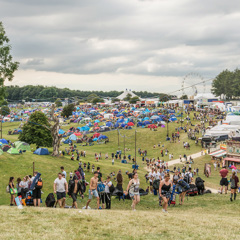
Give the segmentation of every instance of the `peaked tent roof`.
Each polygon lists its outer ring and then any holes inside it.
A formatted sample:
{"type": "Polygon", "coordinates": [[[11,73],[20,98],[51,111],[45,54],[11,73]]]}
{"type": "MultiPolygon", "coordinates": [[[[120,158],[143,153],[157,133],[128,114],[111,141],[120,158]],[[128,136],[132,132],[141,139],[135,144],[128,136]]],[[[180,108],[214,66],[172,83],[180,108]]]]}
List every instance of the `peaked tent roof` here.
{"type": "Polygon", "coordinates": [[[12,154],[19,154],[19,151],[15,148],[10,148],[7,152],[7,153],[12,154]]]}
{"type": "Polygon", "coordinates": [[[33,154],[42,155],[49,155],[49,153],[48,149],[44,148],[39,148],[33,152],[35,153],[33,154]]]}
{"type": "Polygon", "coordinates": [[[123,100],[129,93],[131,96],[132,97],[138,96],[135,94],[130,90],[126,89],[122,94],[117,97],[118,99],[123,100]]]}

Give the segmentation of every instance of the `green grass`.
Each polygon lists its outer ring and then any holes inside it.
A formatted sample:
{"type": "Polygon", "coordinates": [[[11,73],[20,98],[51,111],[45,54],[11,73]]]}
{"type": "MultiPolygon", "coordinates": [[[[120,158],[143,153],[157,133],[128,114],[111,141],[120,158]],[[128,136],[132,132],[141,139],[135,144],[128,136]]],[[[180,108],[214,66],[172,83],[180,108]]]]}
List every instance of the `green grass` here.
{"type": "MultiPolygon", "coordinates": [[[[32,153],[25,153],[21,155],[12,155],[5,153],[0,156],[0,180],[1,184],[0,189],[3,193],[0,197],[0,204],[9,204],[9,195],[5,191],[10,176],[14,176],[16,181],[18,177],[22,178],[26,175],[32,174],[33,161],[35,164],[35,170],[41,172],[44,184],[43,191],[44,192],[43,199],[51,192],[54,179],[56,178],[61,166],[64,166],[69,177],[69,171],[75,171],[78,167],[78,162],[70,160],[70,156],[56,158],[49,156],[39,156],[32,153]]],[[[94,163],[95,168],[100,165],[104,180],[112,172],[117,173],[120,168],[122,170],[124,179],[124,188],[126,188],[128,181],[127,175],[125,175],[125,170],[131,170],[132,163],[124,164],[120,163],[120,160],[115,161],[115,165],[112,167],[111,160],[111,153],[114,152],[118,149],[124,150],[123,135],[126,135],[125,140],[125,147],[131,150],[126,152],[126,155],[131,154],[133,158],[135,152],[135,129],[130,130],[120,130],[120,143],[118,148],[118,136],[117,131],[112,131],[103,133],[109,137],[110,141],[109,143],[100,145],[96,144],[93,146],[86,146],[84,147],[79,144],[77,146],[79,151],[85,150],[87,154],[86,158],[81,158],[82,162],[87,162],[94,163]],[[94,154],[102,152],[102,160],[95,162],[94,154]],[[109,156],[109,160],[105,160],[105,155],[107,152],[109,156]]],[[[186,134],[182,132],[180,138],[182,143],[172,143],[165,141],[167,132],[167,128],[158,128],[158,131],[151,131],[147,128],[137,128],[137,149],[140,148],[148,151],[148,157],[160,157],[160,152],[162,147],[153,149],[153,145],[161,142],[161,147],[164,142],[164,149],[167,148],[171,154],[172,152],[176,159],[180,154],[184,155],[183,141],[189,141],[192,149],[187,151],[188,154],[198,152],[200,151],[200,146],[195,146],[194,142],[188,139],[186,134]]],[[[13,129],[18,127],[20,123],[3,123],[3,137],[13,142],[18,140],[18,135],[7,135],[8,130],[13,129]]],[[[145,165],[141,162],[141,157],[137,152],[137,163],[140,165],[139,174],[141,181],[141,188],[146,189],[147,185],[144,176],[146,174],[145,165]]],[[[175,128],[179,126],[177,123],[169,123],[169,133],[175,132],[175,128]]],[[[71,124],[63,127],[63,129],[68,130],[72,126],[80,126],[77,124],[71,124]]],[[[92,173],[86,173],[86,180],[89,181],[92,176],[92,173]]],[[[61,149],[69,148],[67,144],[62,144],[61,149]]],[[[164,155],[164,160],[168,161],[169,157],[164,155]]],[[[31,145],[32,150],[35,150],[35,146],[31,145]]]]}
{"type": "MultiPolygon", "coordinates": [[[[121,201],[112,196],[112,210],[107,211],[87,210],[61,209],[37,208],[28,207],[20,210],[15,207],[1,206],[0,211],[1,223],[0,227],[1,239],[47,239],[51,238],[64,239],[69,238],[74,239],[197,239],[227,239],[231,238],[238,239],[239,235],[238,225],[240,220],[236,213],[240,211],[239,196],[235,202],[229,202],[229,195],[208,194],[201,196],[189,197],[183,206],[170,206],[168,215],[163,214],[159,205],[157,196],[150,194],[141,198],[140,204],[136,207],[137,211],[132,213],[129,200],[121,201]],[[11,224],[11,230],[8,229],[11,224]]],[[[74,171],[78,166],[78,161],[70,161],[70,156],[55,158],[51,156],[39,156],[32,153],[25,153],[21,155],[11,155],[4,153],[0,158],[0,205],[9,205],[10,196],[5,191],[10,176],[21,177],[32,173],[32,165],[35,161],[35,169],[42,173],[43,183],[43,193],[42,197],[43,202],[48,194],[53,191],[53,182],[60,170],[60,166],[64,166],[69,177],[69,171],[74,171]]],[[[122,170],[124,179],[123,185],[126,190],[128,179],[124,172],[131,169],[131,164],[121,164],[119,160],[115,161],[115,165],[111,166],[111,153],[119,149],[123,150],[123,135],[126,135],[126,148],[130,148],[130,154],[134,157],[134,145],[135,129],[130,130],[120,130],[120,146],[118,147],[117,131],[103,133],[109,137],[110,143],[84,147],[77,144],[79,151],[86,150],[87,154],[86,158],[82,158],[82,162],[89,162],[101,167],[104,179],[113,171],[122,170]],[[101,152],[103,159],[96,164],[94,154],[101,152]],[[109,159],[105,160],[105,153],[109,154],[109,159]]],[[[174,154],[174,158],[178,158],[179,154],[189,154],[200,152],[200,146],[195,146],[194,142],[187,139],[186,133],[181,133],[181,143],[170,143],[165,141],[167,128],[160,128],[155,132],[145,129],[137,128],[137,147],[148,151],[148,157],[160,157],[161,148],[154,149],[153,145],[161,142],[170,152],[174,154]],[[187,151],[183,149],[183,140],[191,143],[191,150],[187,151]]],[[[192,168],[199,167],[201,177],[206,181],[205,185],[217,189],[219,182],[219,174],[212,169],[211,178],[204,178],[203,173],[204,164],[210,162],[210,156],[203,156],[195,160],[192,168]]],[[[3,137],[13,142],[17,140],[17,135],[8,136],[7,131],[18,127],[20,123],[3,123],[3,137]]],[[[137,161],[140,166],[138,173],[141,181],[141,188],[145,189],[147,185],[144,176],[146,172],[144,163],[142,164],[141,157],[137,154],[137,161]]],[[[81,209],[86,204],[87,193],[84,200],[78,198],[78,205],[81,209]]],[[[169,127],[170,135],[179,124],[170,122],[169,127]]],[[[72,126],[80,126],[76,124],[69,124],[62,129],[68,130],[72,126]]],[[[88,182],[93,175],[86,171],[86,179],[88,182]]],[[[96,208],[96,199],[90,203],[90,208],[96,208]]],[[[67,197],[67,204],[71,206],[72,200],[67,197]]],[[[69,145],[62,145],[62,150],[69,145]]],[[[168,156],[163,158],[168,162],[168,156]]],[[[36,146],[32,145],[33,151],[36,146]]]]}
{"type": "Polygon", "coordinates": [[[163,214],[161,210],[153,200],[154,196],[150,196],[148,202],[150,209],[146,207],[145,203],[142,201],[135,212],[125,210],[130,208],[130,201],[126,201],[122,206],[121,210],[110,210],[106,211],[98,210],[83,210],[59,209],[49,209],[43,208],[37,209],[28,207],[22,210],[12,207],[8,207],[4,206],[0,207],[1,226],[0,224],[1,239],[31,239],[35,238],[42,239],[56,238],[61,240],[69,237],[72,239],[171,239],[202,239],[206,240],[217,239],[238,239],[239,235],[239,216],[236,214],[240,209],[239,199],[234,202],[229,202],[229,196],[209,194],[208,195],[193,197],[189,198],[183,206],[170,207],[167,214],[163,214]],[[11,227],[11,231],[9,231],[9,223],[14,223],[11,227]],[[145,208],[141,207],[145,205],[145,208]]]}

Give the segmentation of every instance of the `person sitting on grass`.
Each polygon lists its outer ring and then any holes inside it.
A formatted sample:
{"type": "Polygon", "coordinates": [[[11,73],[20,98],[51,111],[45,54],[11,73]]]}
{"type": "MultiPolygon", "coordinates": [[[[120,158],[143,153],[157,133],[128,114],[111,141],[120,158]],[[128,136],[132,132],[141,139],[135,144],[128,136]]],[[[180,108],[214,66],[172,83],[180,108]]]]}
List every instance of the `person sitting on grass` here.
{"type": "Polygon", "coordinates": [[[99,173],[96,170],[94,173],[94,177],[92,177],[90,181],[89,194],[89,198],[86,205],[86,209],[88,209],[88,206],[92,199],[92,195],[93,196],[97,198],[97,209],[99,209],[99,196],[97,190],[97,186],[99,173]]]}

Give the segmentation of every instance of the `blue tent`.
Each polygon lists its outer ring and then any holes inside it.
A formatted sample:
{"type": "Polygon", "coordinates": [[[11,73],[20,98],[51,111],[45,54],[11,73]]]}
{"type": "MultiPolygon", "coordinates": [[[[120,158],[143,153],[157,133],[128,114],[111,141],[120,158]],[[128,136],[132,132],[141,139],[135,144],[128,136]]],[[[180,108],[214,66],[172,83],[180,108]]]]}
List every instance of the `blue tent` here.
{"type": "Polygon", "coordinates": [[[35,153],[33,154],[42,155],[49,155],[49,153],[48,149],[44,148],[39,148],[33,152],[35,153]]]}
{"type": "Polygon", "coordinates": [[[110,122],[107,122],[106,125],[108,127],[112,127],[114,125],[110,122]]]}
{"type": "Polygon", "coordinates": [[[109,138],[108,137],[104,135],[102,135],[98,137],[98,140],[105,139],[109,138]]]}
{"type": "Polygon", "coordinates": [[[138,121],[137,126],[142,126],[142,124],[143,123],[139,122],[138,121]]]}
{"type": "Polygon", "coordinates": [[[69,139],[73,141],[76,141],[77,140],[77,136],[73,134],[71,135],[70,135],[69,139]]]}
{"type": "Polygon", "coordinates": [[[118,119],[117,122],[120,123],[124,122],[124,119],[118,119]]]}
{"type": "Polygon", "coordinates": [[[125,123],[121,124],[121,127],[124,127],[128,124],[123,124],[125,123]]]}
{"type": "Polygon", "coordinates": [[[98,139],[99,138],[94,138],[93,141],[97,141],[98,139]]]}
{"type": "Polygon", "coordinates": [[[65,133],[65,131],[61,129],[60,128],[58,133],[61,135],[65,133]]]}
{"type": "Polygon", "coordinates": [[[68,144],[72,142],[70,139],[68,139],[64,141],[64,144],[68,144]]]}
{"type": "Polygon", "coordinates": [[[3,144],[8,144],[8,141],[5,139],[0,139],[0,142],[3,144]]]}
{"type": "Polygon", "coordinates": [[[115,128],[119,127],[119,124],[117,123],[116,122],[114,126],[115,128]]]}

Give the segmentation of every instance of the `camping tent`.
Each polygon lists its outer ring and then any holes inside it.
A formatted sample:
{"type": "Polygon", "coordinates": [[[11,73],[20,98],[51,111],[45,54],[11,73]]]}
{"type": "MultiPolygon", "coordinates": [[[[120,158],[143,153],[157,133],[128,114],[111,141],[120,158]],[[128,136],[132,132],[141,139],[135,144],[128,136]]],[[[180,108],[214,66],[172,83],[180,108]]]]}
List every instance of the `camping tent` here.
{"type": "Polygon", "coordinates": [[[11,147],[8,145],[4,145],[6,146],[2,147],[3,152],[7,152],[11,147]]]}
{"type": "Polygon", "coordinates": [[[10,148],[7,152],[7,153],[12,154],[19,154],[19,151],[15,148],[10,148]]]}
{"type": "Polygon", "coordinates": [[[5,139],[0,139],[0,142],[4,144],[8,144],[8,141],[5,139]]]}
{"type": "Polygon", "coordinates": [[[69,139],[73,141],[76,141],[77,140],[77,136],[75,134],[71,134],[73,135],[70,135],[69,139]]]}
{"type": "Polygon", "coordinates": [[[39,148],[35,150],[34,153],[34,154],[41,155],[49,155],[49,153],[48,149],[44,148],[39,148]]]}
{"type": "Polygon", "coordinates": [[[19,141],[18,141],[14,143],[15,145],[15,147],[19,152],[20,148],[23,152],[24,150],[27,151],[31,151],[30,145],[27,143],[19,141]]]}
{"type": "Polygon", "coordinates": [[[0,148],[0,156],[1,154],[2,156],[3,152],[0,148]]]}

